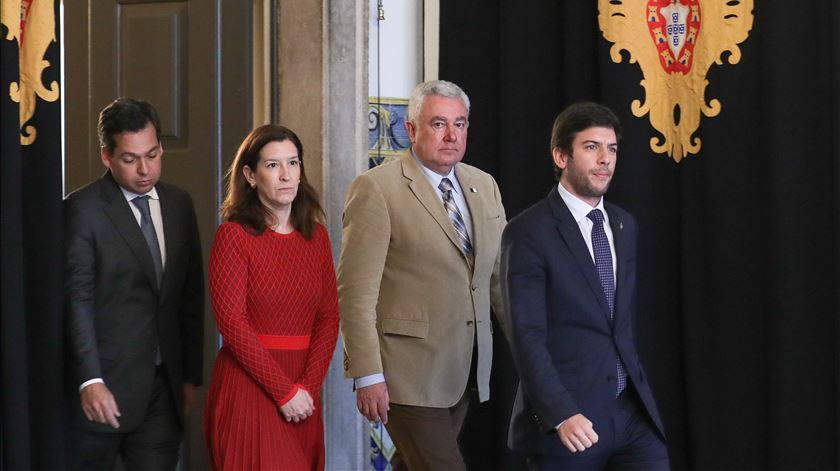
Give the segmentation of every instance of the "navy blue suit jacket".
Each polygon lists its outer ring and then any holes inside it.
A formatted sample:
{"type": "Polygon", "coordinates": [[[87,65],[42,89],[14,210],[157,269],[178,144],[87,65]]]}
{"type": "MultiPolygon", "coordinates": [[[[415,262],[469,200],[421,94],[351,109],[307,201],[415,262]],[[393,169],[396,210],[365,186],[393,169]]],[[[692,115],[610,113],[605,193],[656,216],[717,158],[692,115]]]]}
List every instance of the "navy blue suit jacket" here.
{"type": "Polygon", "coordinates": [[[636,251],[637,225],[629,213],[609,203],[605,203],[614,239],[617,264],[614,318],[611,322],[607,303],[595,265],[577,223],[555,187],[548,196],[512,220],[505,229],[502,242],[502,271],[511,347],[520,378],[509,431],[509,444],[512,449],[528,453],[553,455],[568,453],[553,428],[575,414],[581,413],[593,422],[595,431],[607,427],[616,402],[616,353],[620,356],[647,412],[664,439],[664,430],[635,347],[633,321],[636,314],[636,251]]]}

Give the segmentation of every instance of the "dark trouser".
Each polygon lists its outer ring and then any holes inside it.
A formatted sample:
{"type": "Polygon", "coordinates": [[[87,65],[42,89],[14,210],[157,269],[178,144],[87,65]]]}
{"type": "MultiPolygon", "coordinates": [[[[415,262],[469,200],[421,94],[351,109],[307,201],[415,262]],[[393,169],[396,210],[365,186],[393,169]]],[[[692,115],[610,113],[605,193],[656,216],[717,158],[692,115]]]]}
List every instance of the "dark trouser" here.
{"type": "Polygon", "coordinates": [[[475,393],[472,388],[468,388],[457,404],[449,408],[439,408],[408,406],[391,403],[386,428],[397,450],[393,463],[394,471],[447,470],[466,470],[459,448],[457,439],[464,422],[471,400],[475,393]]]}
{"type": "MultiPolygon", "coordinates": [[[[582,452],[560,455],[528,455],[528,467],[534,471],[564,470],[664,471],[670,470],[667,451],[664,441],[652,423],[632,385],[628,384],[627,388],[617,399],[618,403],[610,424],[604,429],[595,429],[600,441],[582,452]]],[[[558,446],[565,448],[558,439],[558,446]]]]}
{"type": "Polygon", "coordinates": [[[392,460],[392,470],[397,471],[435,471],[439,470],[456,471],[467,469],[458,444],[458,438],[473,398],[477,396],[476,371],[477,351],[474,347],[465,392],[456,404],[448,408],[440,408],[409,406],[391,403],[386,428],[397,450],[392,460]]]}
{"type": "Polygon", "coordinates": [[[177,464],[182,431],[178,416],[177,408],[171,394],[165,372],[162,368],[158,368],[149,407],[143,423],[136,429],[128,433],[91,432],[74,427],[70,434],[70,442],[67,452],[69,470],[113,470],[119,454],[127,470],[174,470],[177,464]]]}

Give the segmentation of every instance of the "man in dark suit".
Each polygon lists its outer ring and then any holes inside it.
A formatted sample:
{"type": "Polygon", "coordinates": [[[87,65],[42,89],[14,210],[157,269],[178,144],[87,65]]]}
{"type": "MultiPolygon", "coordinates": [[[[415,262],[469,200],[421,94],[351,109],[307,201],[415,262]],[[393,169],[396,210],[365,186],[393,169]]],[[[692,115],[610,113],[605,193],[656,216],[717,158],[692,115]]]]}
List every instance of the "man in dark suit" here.
{"type": "Polygon", "coordinates": [[[620,133],[620,122],[610,109],[594,103],[578,103],[564,110],[554,122],[550,148],[560,184],[544,199],[508,223],[502,239],[502,267],[506,308],[512,349],[521,380],[514,405],[509,434],[510,448],[526,453],[530,468],[573,470],[610,469],[665,470],[669,467],[662,423],[634,344],[633,322],[636,315],[636,223],[629,213],[603,200],[615,169],[620,133]]]}
{"type": "Polygon", "coordinates": [[[175,469],[183,426],[183,414],[188,411],[202,376],[203,302],[203,274],[199,237],[193,203],[187,192],[159,181],[163,151],[160,141],[160,123],[154,108],[147,102],[122,97],[106,107],[100,114],[98,127],[102,162],[108,170],[100,179],[69,195],[65,201],[66,227],[65,303],[70,366],[69,397],[72,412],[68,451],[70,469],[112,469],[119,454],[128,469],[175,469]]]}

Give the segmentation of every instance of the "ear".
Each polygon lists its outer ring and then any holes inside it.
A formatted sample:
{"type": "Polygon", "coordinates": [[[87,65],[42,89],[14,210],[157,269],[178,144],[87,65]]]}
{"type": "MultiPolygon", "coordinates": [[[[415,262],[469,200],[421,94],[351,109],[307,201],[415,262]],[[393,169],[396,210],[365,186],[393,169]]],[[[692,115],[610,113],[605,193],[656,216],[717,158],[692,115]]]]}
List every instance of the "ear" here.
{"type": "Polygon", "coordinates": [[[249,185],[253,185],[255,183],[255,179],[253,170],[247,165],[245,165],[242,169],[244,177],[245,177],[246,181],[249,185]]]}
{"type": "Polygon", "coordinates": [[[416,127],[415,123],[410,121],[406,121],[405,126],[411,141],[413,144],[415,141],[416,131],[416,127]]]}
{"type": "Polygon", "coordinates": [[[111,168],[111,161],[112,155],[110,151],[105,146],[101,146],[100,149],[100,153],[102,162],[105,167],[109,169],[111,168]]]}
{"type": "Polygon", "coordinates": [[[560,148],[556,147],[552,149],[552,155],[554,163],[561,169],[565,169],[566,168],[569,156],[563,151],[560,148]]]}

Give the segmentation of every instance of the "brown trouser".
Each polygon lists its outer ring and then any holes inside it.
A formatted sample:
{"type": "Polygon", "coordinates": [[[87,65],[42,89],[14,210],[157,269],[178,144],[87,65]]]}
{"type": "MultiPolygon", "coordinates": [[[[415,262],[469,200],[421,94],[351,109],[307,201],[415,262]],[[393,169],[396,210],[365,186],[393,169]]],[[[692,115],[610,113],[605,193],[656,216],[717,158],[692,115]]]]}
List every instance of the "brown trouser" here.
{"type": "Polygon", "coordinates": [[[466,470],[465,464],[460,452],[457,440],[472,398],[475,394],[473,389],[468,387],[461,399],[451,408],[437,408],[403,405],[391,403],[386,428],[397,450],[392,463],[394,471],[453,470],[466,470]]]}

